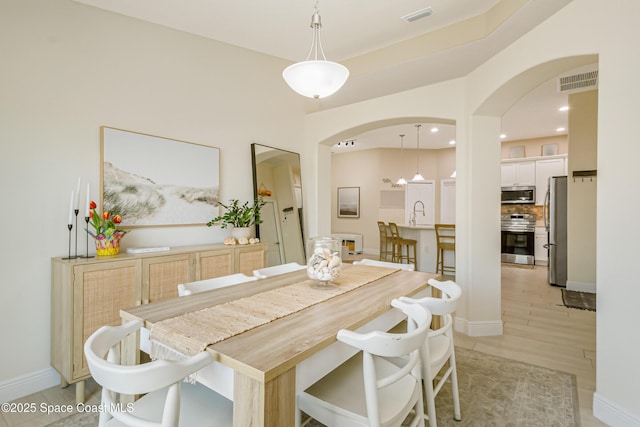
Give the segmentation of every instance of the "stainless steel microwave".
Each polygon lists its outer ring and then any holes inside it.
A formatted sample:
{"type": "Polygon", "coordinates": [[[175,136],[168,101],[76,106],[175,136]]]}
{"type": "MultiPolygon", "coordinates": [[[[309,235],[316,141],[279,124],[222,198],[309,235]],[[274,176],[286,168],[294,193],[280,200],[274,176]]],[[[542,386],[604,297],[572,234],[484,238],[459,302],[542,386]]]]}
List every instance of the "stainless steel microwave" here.
{"type": "Polygon", "coordinates": [[[535,186],[503,186],[501,189],[501,204],[535,204],[535,186]]]}

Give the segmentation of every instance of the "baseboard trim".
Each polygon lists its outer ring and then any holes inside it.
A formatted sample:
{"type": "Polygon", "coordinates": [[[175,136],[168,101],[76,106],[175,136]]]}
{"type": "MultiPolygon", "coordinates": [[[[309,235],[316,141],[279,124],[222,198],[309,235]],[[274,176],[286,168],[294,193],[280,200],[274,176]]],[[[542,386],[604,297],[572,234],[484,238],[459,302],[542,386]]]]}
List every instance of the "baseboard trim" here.
{"type": "Polygon", "coordinates": [[[573,281],[567,281],[566,284],[566,289],[568,290],[584,292],[592,293],[596,293],[596,284],[594,283],[577,282],[573,281]]]}
{"type": "Polygon", "coordinates": [[[608,425],[619,427],[640,427],[640,418],[631,414],[626,410],[620,407],[596,392],[593,397],[593,414],[594,416],[608,425]]]}
{"type": "Polygon", "coordinates": [[[503,335],[503,323],[501,320],[497,321],[484,321],[470,322],[465,319],[455,317],[454,322],[454,329],[459,332],[461,332],[469,336],[498,336],[503,335]]]}
{"type": "Polygon", "coordinates": [[[34,372],[18,377],[0,383],[0,402],[9,402],[14,400],[43,390],[54,386],[60,384],[60,376],[54,368],[47,368],[42,370],[34,372]]]}

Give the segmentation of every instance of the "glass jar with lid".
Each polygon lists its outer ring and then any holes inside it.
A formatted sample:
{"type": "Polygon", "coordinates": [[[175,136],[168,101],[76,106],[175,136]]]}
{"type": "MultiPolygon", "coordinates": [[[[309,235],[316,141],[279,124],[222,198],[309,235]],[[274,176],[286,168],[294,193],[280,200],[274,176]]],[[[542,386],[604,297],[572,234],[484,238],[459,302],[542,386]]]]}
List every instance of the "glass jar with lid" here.
{"type": "Polygon", "coordinates": [[[310,279],[314,280],[312,287],[319,288],[329,288],[337,286],[330,282],[340,276],[342,267],[341,250],[341,245],[339,240],[328,237],[315,237],[308,240],[307,245],[307,252],[309,256],[307,264],[307,274],[310,279]]]}

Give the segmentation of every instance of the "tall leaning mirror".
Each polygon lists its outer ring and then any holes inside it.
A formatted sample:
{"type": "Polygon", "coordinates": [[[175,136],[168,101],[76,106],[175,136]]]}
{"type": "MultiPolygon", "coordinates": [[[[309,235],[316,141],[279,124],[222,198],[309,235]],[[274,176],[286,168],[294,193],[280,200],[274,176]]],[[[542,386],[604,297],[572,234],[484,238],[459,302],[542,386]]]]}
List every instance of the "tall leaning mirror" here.
{"type": "Polygon", "coordinates": [[[287,151],[254,143],[251,144],[254,187],[254,196],[262,196],[265,202],[261,212],[262,223],[256,227],[256,232],[261,242],[268,244],[268,266],[294,262],[305,264],[302,191],[299,153],[287,151]]]}

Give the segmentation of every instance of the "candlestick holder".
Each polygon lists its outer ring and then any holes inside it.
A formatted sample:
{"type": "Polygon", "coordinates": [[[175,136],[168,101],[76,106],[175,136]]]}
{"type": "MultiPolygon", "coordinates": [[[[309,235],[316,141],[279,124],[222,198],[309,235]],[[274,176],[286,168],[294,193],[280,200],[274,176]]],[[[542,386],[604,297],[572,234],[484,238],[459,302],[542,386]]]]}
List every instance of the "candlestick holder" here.
{"type": "Polygon", "coordinates": [[[68,241],[68,257],[62,258],[64,260],[69,260],[77,258],[76,256],[71,257],[71,231],[73,227],[73,224],[69,224],[67,225],[68,229],[68,236],[69,234],[68,241]]]}
{"type": "Polygon", "coordinates": [[[75,217],[75,226],[76,230],[75,235],[75,258],[78,258],[78,219],[79,209],[74,209],[75,217]]]}
{"type": "Polygon", "coordinates": [[[85,216],[84,219],[85,219],[86,227],[86,255],[80,256],[80,258],[92,258],[95,256],[91,255],[91,257],[88,253],[88,240],[89,234],[88,229],[88,225],[90,217],[89,216],[85,216]]]}

